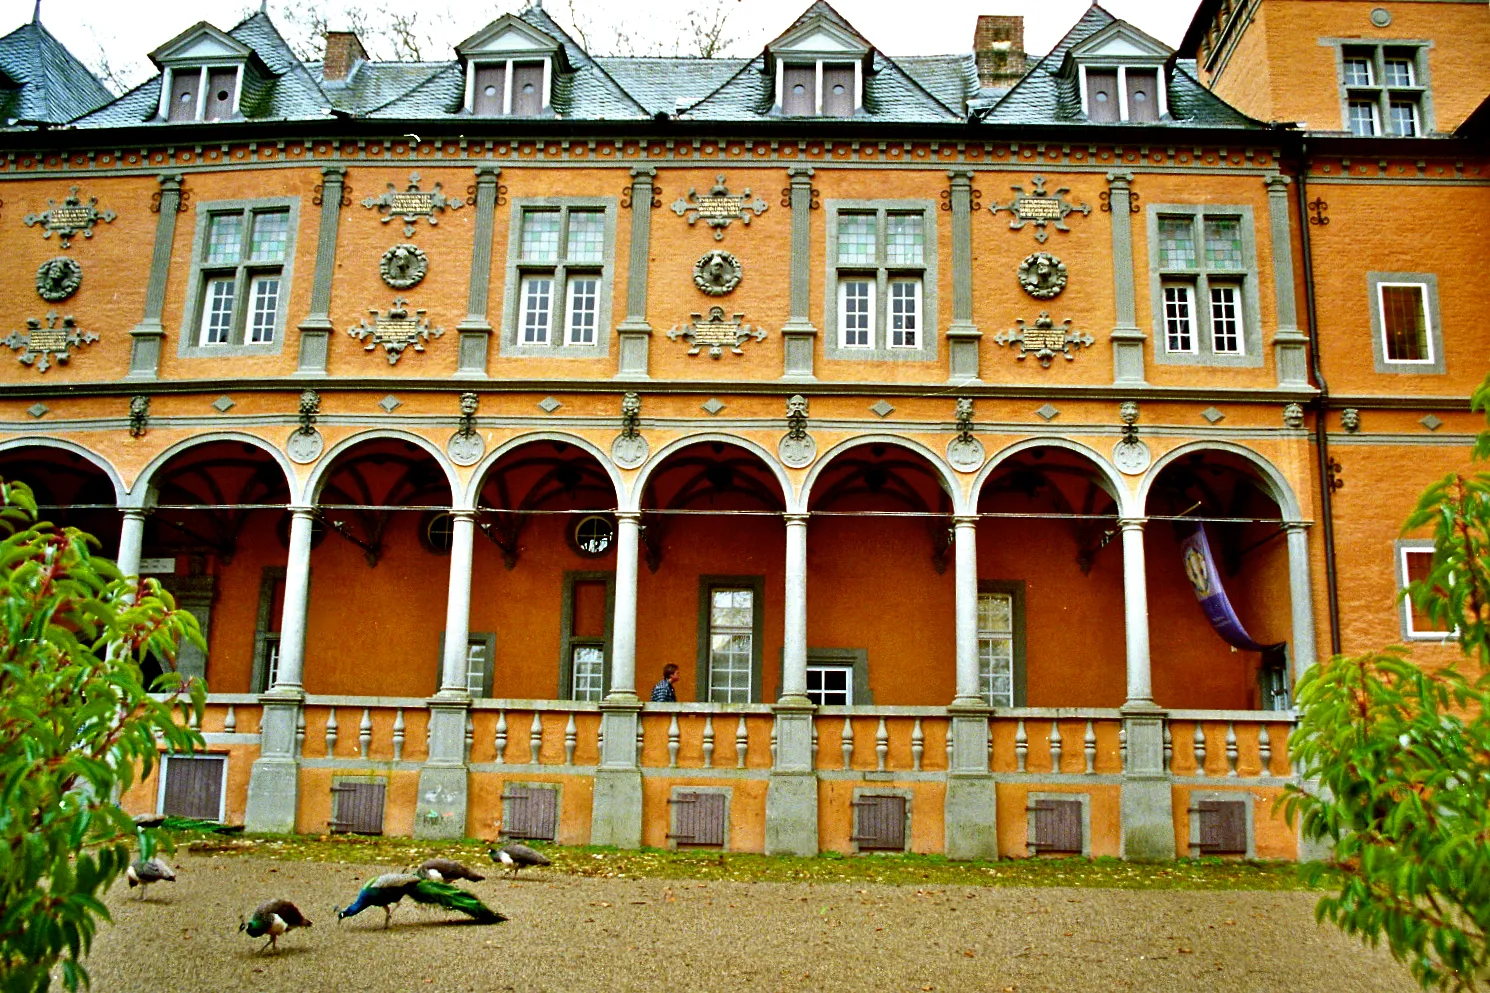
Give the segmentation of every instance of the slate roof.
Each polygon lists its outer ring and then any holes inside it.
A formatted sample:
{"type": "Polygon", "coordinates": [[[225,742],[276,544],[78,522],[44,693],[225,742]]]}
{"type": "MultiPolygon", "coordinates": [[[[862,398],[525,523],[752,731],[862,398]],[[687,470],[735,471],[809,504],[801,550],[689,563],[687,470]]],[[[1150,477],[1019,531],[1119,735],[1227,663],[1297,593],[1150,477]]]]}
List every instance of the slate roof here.
{"type": "Polygon", "coordinates": [[[1079,83],[1074,74],[1060,74],[1066,55],[1076,45],[1119,20],[1099,5],[1093,4],[1048,54],[1035,63],[1019,81],[983,115],[987,123],[1009,125],[1068,124],[1108,127],[1145,128],[1187,126],[1230,128],[1261,128],[1267,126],[1234,109],[1202,86],[1196,77],[1194,60],[1171,60],[1173,67],[1167,82],[1169,117],[1157,124],[1137,122],[1121,124],[1110,122],[1089,122],[1080,103],[1079,83]]]}
{"type": "Polygon", "coordinates": [[[0,128],[7,127],[15,120],[60,124],[101,107],[114,99],[113,94],[36,19],[0,38],[0,72],[16,86],[0,87],[0,128]]]}

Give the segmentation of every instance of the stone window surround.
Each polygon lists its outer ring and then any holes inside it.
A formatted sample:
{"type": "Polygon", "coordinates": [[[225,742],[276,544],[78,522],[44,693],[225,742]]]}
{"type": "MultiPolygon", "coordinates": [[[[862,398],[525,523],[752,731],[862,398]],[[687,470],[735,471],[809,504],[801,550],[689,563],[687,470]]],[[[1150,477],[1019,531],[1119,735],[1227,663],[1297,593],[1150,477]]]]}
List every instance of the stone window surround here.
{"type": "Polygon", "coordinates": [[[689,846],[690,850],[702,847],[723,852],[730,852],[731,829],[731,809],[734,791],[733,786],[680,786],[674,785],[668,794],[669,824],[667,842],[669,850],[679,851],[679,842],[675,836],[678,831],[678,804],[672,802],[679,794],[689,793],[724,795],[725,799],[724,810],[723,841],[720,846],[689,846]]]}
{"type": "MultiPolygon", "coordinates": [[[[228,356],[278,355],[282,353],[289,326],[288,319],[298,225],[299,197],[268,197],[257,199],[207,201],[196,204],[197,217],[192,245],[191,266],[178,342],[178,356],[184,358],[218,358],[228,356]],[[288,208],[287,237],[283,262],[280,267],[280,286],[274,340],[268,343],[235,343],[200,345],[203,301],[207,277],[204,270],[211,267],[204,264],[212,216],[237,213],[245,215],[288,208]]],[[[251,305],[246,289],[235,305],[235,312],[242,312],[251,305]]],[[[254,268],[249,262],[239,262],[236,268],[254,268]]]]}
{"type": "Polygon", "coordinates": [[[1341,113],[1341,130],[1349,133],[1349,107],[1351,91],[1374,90],[1378,93],[1380,135],[1390,136],[1389,91],[1417,94],[1420,137],[1434,132],[1434,120],[1428,50],[1435,46],[1431,39],[1386,39],[1374,37],[1332,37],[1319,39],[1319,45],[1333,48],[1341,113]],[[1410,49],[1415,52],[1414,63],[1415,86],[1410,88],[1388,87],[1385,82],[1384,67],[1384,50],[1389,49],[1410,49]],[[1344,51],[1348,49],[1373,49],[1373,71],[1376,82],[1370,87],[1348,86],[1345,80],[1344,51]]]}
{"type": "MultiPolygon", "coordinates": [[[[825,282],[823,351],[826,358],[859,361],[933,361],[937,358],[939,281],[938,276],[938,234],[936,201],[928,199],[827,199],[823,204],[826,214],[825,254],[827,269],[825,282]],[[847,264],[840,267],[837,261],[838,215],[844,213],[873,212],[877,215],[877,231],[883,230],[883,219],[890,213],[919,213],[923,216],[924,254],[921,266],[856,265],[847,264]],[[875,326],[873,343],[870,347],[844,347],[840,344],[838,272],[840,268],[850,271],[876,271],[875,326]],[[889,347],[889,303],[887,285],[892,273],[913,274],[919,269],[922,281],[920,343],[916,348],[889,347]]],[[[881,253],[885,243],[882,238],[876,242],[881,253]]]]}
{"type": "MultiPolygon", "coordinates": [[[[384,797],[384,808],[381,814],[379,836],[383,836],[387,828],[388,794],[389,777],[371,773],[360,774],[356,773],[333,773],[330,785],[331,789],[347,784],[360,784],[381,785],[385,786],[384,797]]],[[[329,812],[331,819],[335,819],[338,812],[338,794],[333,792],[331,806],[329,812]]]]}
{"type": "Polygon", "coordinates": [[[1407,566],[1407,556],[1409,552],[1434,552],[1435,545],[1432,539],[1397,539],[1393,544],[1394,569],[1400,629],[1400,635],[1403,640],[1413,642],[1447,643],[1456,640],[1457,631],[1414,631],[1413,626],[1413,606],[1406,594],[1407,587],[1410,581],[1407,566]]]}
{"type": "Polygon", "coordinates": [[[601,358],[608,356],[612,334],[612,298],[615,274],[616,229],[618,202],[614,197],[553,196],[549,197],[513,197],[512,201],[499,353],[506,357],[601,358]],[[534,209],[553,209],[561,212],[561,238],[567,236],[567,217],[570,210],[600,210],[604,216],[605,238],[601,262],[577,265],[583,271],[599,271],[600,281],[595,344],[568,344],[562,320],[566,319],[568,266],[564,259],[554,263],[526,263],[520,259],[523,218],[526,212],[534,209]],[[554,272],[553,321],[548,345],[521,344],[521,283],[524,273],[554,272]]]}
{"type": "Polygon", "coordinates": [[[1012,623],[1013,657],[1012,666],[1013,700],[1012,707],[1022,707],[1026,705],[1026,581],[1020,580],[978,579],[978,593],[1003,593],[1012,595],[1012,623]]]}
{"type": "Polygon", "coordinates": [[[575,585],[585,582],[605,582],[605,625],[603,645],[602,698],[609,692],[611,676],[615,590],[615,572],[600,570],[566,570],[563,575],[560,622],[561,630],[557,700],[573,700],[573,649],[578,645],[593,644],[595,640],[592,636],[575,636],[573,630],[573,616],[575,585]]]}
{"type": "MultiPolygon", "coordinates": [[[[832,666],[852,669],[851,680],[852,706],[872,706],[874,702],[873,694],[869,681],[867,650],[862,648],[827,648],[807,647],[807,664],[809,668],[832,666]]],[[[784,648],[778,655],[777,677],[779,686],[783,682],[784,671],[784,648]]]]}
{"type": "Polygon", "coordinates": [[[1154,360],[1159,364],[1257,368],[1264,364],[1256,243],[1253,209],[1249,204],[1149,204],[1146,209],[1147,249],[1151,299],[1151,316],[1154,360]],[[1203,224],[1195,244],[1198,268],[1194,270],[1193,323],[1197,340],[1197,351],[1193,353],[1168,352],[1164,323],[1163,283],[1165,274],[1160,270],[1159,221],[1162,216],[1187,216],[1194,218],[1233,216],[1239,219],[1245,268],[1239,273],[1225,272],[1226,281],[1237,280],[1241,285],[1242,355],[1217,354],[1212,351],[1208,271],[1202,266],[1205,250],[1203,224]]]}
{"type": "Polygon", "coordinates": [[[1199,804],[1204,801],[1224,801],[1243,802],[1246,821],[1246,851],[1229,857],[1256,860],[1255,798],[1249,790],[1213,790],[1191,789],[1187,800],[1188,814],[1189,858],[1196,859],[1211,856],[1198,850],[1200,845],[1200,831],[1199,804]]]}
{"type": "MultiPolygon", "coordinates": [[[[905,800],[904,851],[912,851],[913,806],[915,802],[914,791],[907,788],[895,788],[875,786],[854,787],[851,800],[854,804],[866,797],[879,797],[890,796],[899,797],[905,800]]],[[[850,833],[854,853],[858,854],[861,850],[860,843],[851,837],[859,834],[859,808],[851,806],[850,833]]],[[[869,848],[869,852],[891,851],[883,848],[869,848]]]]}
{"type": "Polygon", "coordinates": [[[699,575],[696,681],[695,695],[699,702],[709,702],[711,667],[710,641],[711,619],[711,589],[724,587],[747,588],[753,590],[752,649],[749,703],[761,703],[763,694],[762,654],[763,655],[765,580],[764,575],[699,575]]]}
{"type": "MultiPolygon", "coordinates": [[[[1045,854],[1031,846],[1029,842],[1034,837],[1036,814],[1033,804],[1038,801],[1076,801],[1080,803],[1082,839],[1080,855],[1084,858],[1091,858],[1091,831],[1090,794],[1073,792],[1031,791],[1026,796],[1027,829],[1026,834],[1027,854],[1031,857],[1038,857],[1045,854]]],[[[1063,857],[1071,853],[1050,853],[1051,856],[1063,857]]]]}
{"type": "Polygon", "coordinates": [[[553,71],[553,57],[546,52],[519,53],[515,52],[510,54],[473,56],[466,62],[465,71],[464,102],[461,113],[475,117],[475,86],[477,71],[481,67],[505,65],[504,78],[503,110],[500,116],[512,116],[513,95],[512,91],[514,64],[540,62],[543,68],[540,116],[549,117],[554,116],[551,104],[553,71]]]}
{"type": "Polygon", "coordinates": [[[173,760],[182,759],[221,759],[221,780],[219,786],[219,810],[216,820],[220,823],[226,823],[226,808],[229,765],[232,761],[230,753],[226,751],[200,750],[189,755],[161,754],[155,808],[156,814],[163,814],[170,765],[173,760]]]}
{"type": "Polygon", "coordinates": [[[1437,276],[1431,273],[1385,272],[1367,271],[1367,276],[1372,348],[1376,372],[1399,374],[1444,374],[1446,370],[1443,347],[1437,276]],[[1381,311],[1381,299],[1379,287],[1384,284],[1417,284],[1423,286],[1427,312],[1430,360],[1406,361],[1386,359],[1385,328],[1381,311]]]}
{"type": "MultiPolygon", "coordinates": [[[[469,631],[467,641],[468,645],[472,643],[482,643],[485,649],[484,674],[484,692],[479,694],[471,694],[474,699],[490,698],[493,696],[495,673],[495,652],[496,636],[494,632],[469,631]]],[[[440,631],[438,664],[442,666],[444,656],[446,632],[440,631]]],[[[467,669],[469,673],[469,662],[467,669]]]]}

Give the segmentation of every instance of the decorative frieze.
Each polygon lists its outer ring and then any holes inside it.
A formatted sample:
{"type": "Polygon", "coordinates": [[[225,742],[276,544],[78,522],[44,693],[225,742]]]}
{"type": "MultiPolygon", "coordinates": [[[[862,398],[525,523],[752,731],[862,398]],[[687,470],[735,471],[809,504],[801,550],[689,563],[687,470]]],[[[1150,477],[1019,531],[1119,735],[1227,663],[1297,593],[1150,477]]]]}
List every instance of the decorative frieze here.
{"type": "Polygon", "coordinates": [[[761,216],[770,206],[763,198],[753,197],[750,188],[746,188],[739,194],[729,194],[724,174],[719,174],[714,185],[704,194],[699,194],[696,188],[689,188],[686,197],[681,197],[671,205],[671,209],[691,226],[702,220],[712,229],[715,240],[722,240],[726,229],[733,220],[739,219],[741,223],[748,226],[753,216],[761,216]]]}
{"type": "Polygon", "coordinates": [[[34,366],[39,373],[44,373],[55,364],[67,364],[71,357],[72,350],[101,340],[96,332],[78,330],[74,317],[70,315],[60,317],[55,311],[49,311],[45,318],[26,318],[26,332],[13,331],[0,342],[18,352],[18,361],[27,366],[34,366]]]}
{"type": "Polygon", "coordinates": [[[437,213],[461,208],[465,202],[459,197],[449,197],[443,193],[442,183],[436,182],[429,191],[420,189],[420,174],[412,171],[409,182],[404,190],[398,190],[393,182],[387,183],[386,191],[378,196],[365,198],[362,202],[362,207],[378,210],[382,215],[381,220],[385,225],[397,217],[402,219],[404,236],[413,237],[415,233],[415,222],[422,217],[432,227],[437,226],[439,221],[437,213]]]}
{"type": "Polygon", "coordinates": [[[85,202],[79,194],[79,186],[70,186],[70,193],[60,204],[55,200],[48,198],[48,209],[38,214],[27,214],[23,221],[28,227],[41,224],[43,238],[50,239],[54,234],[58,235],[60,247],[65,250],[70,248],[72,238],[81,232],[85,239],[91,239],[97,222],[110,223],[118,216],[113,210],[97,210],[98,198],[89,196],[85,202]]]}
{"type": "Polygon", "coordinates": [[[379,344],[383,347],[389,364],[394,366],[407,348],[421,353],[425,351],[425,343],[434,338],[443,336],[444,329],[431,326],[424,309],[416,309],[411,317],[406,298],[397,297],[386,314],[374,309],[370,309],[373,320],[370,325],[366,317],[346,333],[360,341],[365,341],[364,351],[373,352],[379,344]]]}
{"type": "Polygon", "coordinates": [[[36,274],[36,288],[39,295],[48,302],[60,302],[69,298],[79,289],[82,276],[81,265],[74,259],[63,255],[41,263],[36,274]]]}
{"type": "Polygon", "coordinates": [[[1047,311],[1042,311],[1033,324],[1027,325],[1023,319],[1017,319],[1018,329],[1011,331],[1001,331],[992,339],[1000,345],[1019,345],[1019,352],[1015,358],[1021,361],[1030,355],[1034,355],[1046,369],[1058,354],[1068,361],[1074,360],[1073,349],[1089,347],[1094,343],[1094,338],[1089,334],[1071,329],[1072,320],[1068,319],[1056,324],[1047,311]]]}

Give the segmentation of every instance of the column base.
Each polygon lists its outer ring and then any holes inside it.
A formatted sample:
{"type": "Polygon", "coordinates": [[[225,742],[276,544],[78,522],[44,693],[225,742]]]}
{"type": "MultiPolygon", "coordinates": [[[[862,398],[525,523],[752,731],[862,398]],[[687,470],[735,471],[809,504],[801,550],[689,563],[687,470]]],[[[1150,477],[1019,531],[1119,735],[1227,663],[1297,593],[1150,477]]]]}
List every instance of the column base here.
{"type": "Polygon", "coordinates": [[[417,839],[458,840],[466,837],[468,786],[468,775],[465,765],[442,765],[425,765],[420,773],[413,834],[417,839]]]}
{"type": "Polygon", "coordinates": [[[247,794],[244,825],[247,832],[292,834],[296,829],[298,801],[298,762],[290,757],[259,758],[252,765],[247,794]]]}
{"type": "MultiPolygon", "coordinates": [[[[614,769],[597,769],[593,783],[592,813],[590,845],[608,845],[626,849],[640,849],[643,839],[643,800],[642,777],[639,767],[628,770],[614,769]]],[[[631,740],[634,743],[634,730],[631,740]]]]}
{"type": "Polygon", "coordinates": [[[767,855],[816,856],[819,852],[818,825],[818,780],[815,772],[785,772],[773,771],[768,785],[766,799],[765,851],[767,855]]]}
{"type": "Polygon", "coordinates": [[[949,776],[946,786],[944,817],[944,844],[946,857],[953,860],[998,859],[997,808],[996,785],[990,775],[957,774],[949,776]]]}
{"type": "Polygon", "coordinates": [[[1176,855],[1176,846],[1172,783],[1164,768],[1163,737],[1166,712],[1149,700],[1132,700],[1123,707],[1127,759],[1121,791],[1120,808],[1122,858],[1136,861],[1172,860],[1176,855]]]}

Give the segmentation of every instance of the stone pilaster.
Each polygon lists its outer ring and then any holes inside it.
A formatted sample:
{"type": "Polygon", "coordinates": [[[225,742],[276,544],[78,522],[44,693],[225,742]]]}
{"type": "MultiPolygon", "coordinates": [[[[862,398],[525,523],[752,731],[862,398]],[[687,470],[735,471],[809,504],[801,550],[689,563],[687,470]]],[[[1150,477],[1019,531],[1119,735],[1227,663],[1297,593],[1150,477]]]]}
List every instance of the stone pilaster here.
{"type": "Polygon", "coordinates": [[[1273,341],[1277,383],[1280,388],[1305,388],[1309,387],[1308,336],[1298,329],[1288,189],[1291,179],[1278,173],[1265,176],[1268,192],[1271,252],[1273,263],[1277,325],[1273,341]]]}
{"type": "Polygon", "coordinates": [[[456,328],[459,335],[457,378],[485,378],[492,328],[487,315],[492,259],[492,242],[500,167],[482,162],[475,167],[476,182],[475,215],[467,314],[456,328]]]}
{"type": "Polygon", "coordinates": [[[1135,282],[1132,249],[1131,201],[1131,184],[1134,177],[1132,172],[1113,171],[1106,174],[1109,185],[1109,199],[1116,322],[1110,337],[1113,346],[1114,364],[1114,383],[1118,385],[1145,385],[1145,365],[1144,344],[1146,336],[1136,323],[1135,282]]]}
{"type": "Polygon", "coordinates": [[[812,758],[812,735],[814,706],[804,700],[783,700],[773,706],[777,742],[776,757],[767,789],[766,804],[766,854],[818,855],[818,781],[812,758]]]}
{"type": "Polygon", "coordinates": [[[298,763],[295,751],[295,730],[303,696],[300,692],[282,691],[261,695],[262,713],[260,728],[260,757],[252,764],[245,808],[245,829],[255,833],[290,833],[295,831],[298,799],[298,763]]]}
{"type": "Polygon", "coordinates": [[[947,857],[954,860],[995,859],[998,855],[996,786],[989,767],[988,751],[990,708],[981,703],[967,705],[955,704],[948,708],[949,728],[952,744],[944,811],[944,844],[947,857]]]}
{"type": "Polygon", "coordinates": [[[953,170],[948,173],[950,178],[949,207],[951,216],[953,309],[952,320],[946,333],[949,356],[949,380],[958,383],[977,381],[979,377],[979,352],[981,333],[973,321],[972,248],[971,224],[972,172],[967,170],[953,170]]]}
{"type": "Polygon", "coordinates": [[[309,312],[299,325],[300,339],[296,375],[319,376],[327,374],[330,336],[334,329],[329,314],[339,230],[339,218],[344,194],[345,166],[329,165],[322,168],[322,183],[320,194],[321,213],[318,233],[316,262],[312,283],[309,312]]]}
{"type": "Polygon", "coordinates": [[[457,840],[466,836],[468,777],[465,761],[465,731],[470,699],[442,694],[429,699],[428,758],[420,773],[413,831],[415,838],[457,840]]]}
{"type": "Polygon", "coordinates": [[[1126,750],[1126,760],[1120,799],[1122,857],[1129,860],[1146,861],[1173,859],[1176,855],[1175,831],[1171,782],[1164,767],[1163,736],[1166,713],[1148,701],[1123,707],[1126,750]]]}
{"type": "Polygon", "coordinates": [[[649,378],[649,349],[653,330],[647,319],[651,211],[653,207],[655,168],[647,165],[631,168],[632,183],[630,200],[632,214],[627,283],[627,315],[617,329],[619,350],[617,379],[642,380],[649,378]]]}
{"type": "Polygon", "coordinates": [[[182,176],[178,173],[159,174],[159,211],[155,239],[147,282],[144,313],[140,321],[131,331],[130,362],[127,379],[155,379],[158,374],[161,350],[165,332],[162,322],[162,316],[178,214],[182,201],[182,176]]]}
{"type": "Polygon", "coordinates": [[[789,381],[813,381],[815,341],[818,331],[810,321],[811,235],[811,213],[813,206],[812,178],[814,171],[810,166],[789,166],[787,170],[790,184],[789,200],[791,207],[790,315],[782,330],[785,365],[783,379],[789,381]]]}
{"type": "Polygon", "coordinates": [[[641,771],[638,762],[636,742],[642,704],[633,696],[629,699],[606,699],[600,703],[603,742],[599,763],[594,779],[590,844],[611,845],[623,848],[641,847],[643,834],[643,796],[641,771]]]}

